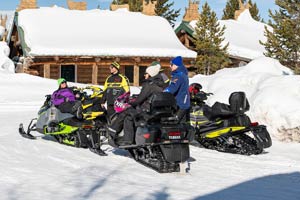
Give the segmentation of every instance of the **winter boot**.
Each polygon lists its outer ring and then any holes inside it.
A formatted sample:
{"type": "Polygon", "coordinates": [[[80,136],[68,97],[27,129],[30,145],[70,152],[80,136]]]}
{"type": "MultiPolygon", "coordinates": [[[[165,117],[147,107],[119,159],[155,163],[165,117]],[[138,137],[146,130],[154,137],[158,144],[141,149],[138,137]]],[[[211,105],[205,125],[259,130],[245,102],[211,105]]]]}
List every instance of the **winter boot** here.
{"type": "Polygon", "coordinates": [[[79,119],[83,119],[83,114],[82,113],[83,111],[82,106],[80,106],[77,108],[76,117],[79,119]]]}

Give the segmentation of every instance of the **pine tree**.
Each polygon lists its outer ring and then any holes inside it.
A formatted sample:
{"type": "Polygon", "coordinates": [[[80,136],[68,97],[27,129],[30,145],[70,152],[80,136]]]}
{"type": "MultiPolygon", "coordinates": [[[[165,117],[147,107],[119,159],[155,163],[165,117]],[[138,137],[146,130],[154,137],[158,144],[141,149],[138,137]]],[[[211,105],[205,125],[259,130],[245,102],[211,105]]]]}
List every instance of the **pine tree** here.
{"type": "Polygon", "coordinates": [[[256,20],[257,21],[262,21],[262,20],[259,14],[259,10],[256,3],[253,4],[251,0],[248,0],[248,2],[251,6],[249,11],[250,11],[252,18],[256,20]]]}
{"type": "MultiPolygon", "coordinates": [[[[230,19],[234,19],[235,14],[235,10],[236,11],[240,9],[239,4],[239,0],[228,0],[226,4],[226,6],[224,10],[223,9],[223,14],[222,19],[225,20],[230,19]]],[[[248,0],[248,2],[251,6],[249,10],[251,14],[252,18],[258,21],[261,21],[261,18],[259,14],[259,10],[256,3],[252,3],[252,1],[250,0],[248,0]]],[[[246,1],[244,0],[240,1],[244,4],[246,1]]]]}
{"type": "Polygon", "coordinates": [[[179,10],[175,10],[171,8],[174,4],[174,2],[168,3],[168,0],[157,0],[157,3],[155,7],[155,12],[157,16],[160,16],[165,18],[169,22],[172,27],[174,27],[176,19],[180,14],[180,8],[179,10]]]}
{"type": "Polygon", "coordinates": [[[112,4],[119,4],[117,5],[128,4],[129,6],[129,10],[135,12],[141,12],[142,10],[142,0],[113,0],[112,4]]]}
{"type": "MultiPolygon", "coordinates": [[[[154,2],[152,1],[157,1],[157,3],[155,7],[155,12],[157,16],[159,16],[163,17],[168,20],[172,27],[174,27],[176,19],[180,14],[180,9],[178,10],[171,9],[171,8],[174,4],[174,2],[170,3],[168,3],[168,0],[146,0],[146,3],[149,3],[149,1],[154,2]]],[[[143,8],[142,9],[143,0],[113,0],[112,4],[118,4],[120,5],[125,4],[129,4],[129,10],[135,12],[141,12],[143,8]]]]}
{"type": "Polygon", "coordinates": [[[130,10],[130,11],[137,12],[141,12],[142,10],[142,0],[129,0],[129,4],[128,2],[130,10]]]}
{"type": "MultiPolygon", "coordinates": [[[[239,5],[239,1],[237,0],[228,0],[224,9],[223,12],[222,20],[234,19],[235,13],[235,11],[240,9],[239,5]]],[[[244,0],[242,0],[242,3],[244,3],[244,0]]]]}
{"type": "Polygon", "coordinates": [[[227,66],[230,62],[227,50],[229,44],[227,44],[223,47],[221,47],[221,43],[225,40],[221,37],[224,35],[225,27],[221,27],[217,19],[216,14],[213,10],[212,12],[207,2],[202,6],[202,12],[200,13],[200,17],[196,25],[195,32],[196,30],[195,38],[193,41],[196,45],[197,57],[196,62],[196,66],[198,70],[198,73],[209,74],[213,73],[218,70],[227,66]]]}
{"type": "Polygon", "coordinates": [[[283,64],[289,67],[294,70],[298,75],[300,72],[300,61],[299,57],[300,53],[300,14],[300,4],[299,0],[275,0],[275,3],[279,6],[279,10],[273,13],[270,9],[269,14],[273,21],[269,20],[269,24],[273,29],[273,31],[269,31],[265,26],[265,36],[267,37],[267,41],[264,43],[260,41],[261,44],[265,46],[266,51],[265,55],[279,60],[283,64]]]}
{"type": "Polygon", "coordinates": [[[128,3],[128,0],[127,1],[125,0],[126,1],[122,0],[113,0],[112,3],[113,4],[121,5],[124,4],[128,3]]]}

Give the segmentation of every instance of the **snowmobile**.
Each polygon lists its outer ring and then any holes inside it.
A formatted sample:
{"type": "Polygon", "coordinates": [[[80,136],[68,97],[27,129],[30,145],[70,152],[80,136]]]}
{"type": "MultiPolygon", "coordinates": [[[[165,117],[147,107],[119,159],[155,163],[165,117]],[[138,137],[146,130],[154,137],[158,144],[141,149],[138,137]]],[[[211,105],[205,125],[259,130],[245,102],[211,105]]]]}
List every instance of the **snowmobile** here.
{"type": "Polygon", "coordinates": [[[199,83],[190,84],[189,91],[190,89],[191,100],[190,123],[196,129],[195,140],[192,144],[206,148],[216,150],[222,152],[235,153],[245,155],[259,154],[263,152],[263,149],[271,146],[272,142],[271,138],[267,130],[266,126],[257,124],[259,122],[251,122],[250,118],[244,113],[251,108],[244,92],[233,92],[229,98],[229,105],[217,102],[210,108],[204,101],[213,93],[207,93],[201,91],[202,87],[199,83]]]}
{"type": "MultiPolygon", "coordinates": [[[[117,134],[118,135],[113,137],[109,125],[109,144],[114,147],[127,150],[136,161],[160,173],[185,172],[184,163],[190,158],[189,141],[192,136],[193,132],[189,130],[190,125],[180,124],[175,116],[176,110],[176,101],[173,95],[169,93],[160,93],[152,96],[150,103],[150,109],[146,111],[138,112],[138,114],[134,116],[134,127],[135,135],[133,144],[122,144],[122,142],[124,135],[122,131],[117,134]]],[[[122,95],[115,100],[115,111],[117,107],[128,108],[128,104],[124,101],[120,100],[122,95]]],[[[112,123],[118,118],[118,114],[114,117],[112,117],[112,123]]]]}
{"type": "Polygon", "coordinates": [[[51,103],[51,95],[46,95],[46,100],[38,112],[38,118],[32,119],[28,126],[27,131],[25,131],[22,122],[19,126],[19,133],[24,137],[30,139],[36,139],[36,137],[30,133],[36,131],[43,134],[52,136],[60,143],[76,147],[89,148],[91,151],[100,155],[106,155],[104,151],[101,150],[101,136],[106,136],[106,122],[105,111],[98,102],[102,95],[102,89],[95,87],[87,87],[85,88],[73,89],[73,92],[80,94],[79,100],[81,100],[83,111],[83,120],[79,120],[73,115],[69,113],[63,113],[51,103]],[[90,90],[92,94],[87,94],[86,90],[90,90]]]}

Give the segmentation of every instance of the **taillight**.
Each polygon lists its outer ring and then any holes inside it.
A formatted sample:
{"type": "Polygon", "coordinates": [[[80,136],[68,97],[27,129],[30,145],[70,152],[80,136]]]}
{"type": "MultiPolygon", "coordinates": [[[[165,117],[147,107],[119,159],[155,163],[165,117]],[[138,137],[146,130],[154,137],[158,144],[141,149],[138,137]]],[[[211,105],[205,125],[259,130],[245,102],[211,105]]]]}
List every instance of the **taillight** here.
{"type": "Polygon", "coordinates": [[[181,137],[181,132],[168,132],[169,139],[181,139],[181,138],[180,135],[181,137]]]}
{"type": "Polygon", "coordinates": [[[250,126],[258,126],[260,124],[257,122],[251,122],[250,126]]]}
{"type": "Polygon", "coordinates": [[[149,139],[150,137],[150,133],[146,133],[144,135],[143,133],[143,137],[146,139],[149,139]]]}
{"type": "Polygon", "coordinates": [[[169,132],[168,135],[171,136],[180,136],[181,134],[181,132],[169,132]]]}
{"type": "Polygon", "coordinates": [[[86,129],[90,129],[94,127],[90,125],[83,125],[82,128],[86,129]]]}

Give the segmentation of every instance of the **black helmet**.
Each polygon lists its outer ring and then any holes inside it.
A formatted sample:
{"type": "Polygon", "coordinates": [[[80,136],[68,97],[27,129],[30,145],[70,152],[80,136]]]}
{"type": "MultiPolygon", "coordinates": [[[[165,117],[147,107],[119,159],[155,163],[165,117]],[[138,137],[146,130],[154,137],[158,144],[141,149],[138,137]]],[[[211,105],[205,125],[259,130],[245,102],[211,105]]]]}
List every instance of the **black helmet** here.
{"type": "Polygon", "coordinates": [[[191,96],[193,96],[199,93],[202,88],[202,85],[198,83],[192,83],[189,87],[189,92],[191,96]]]}

